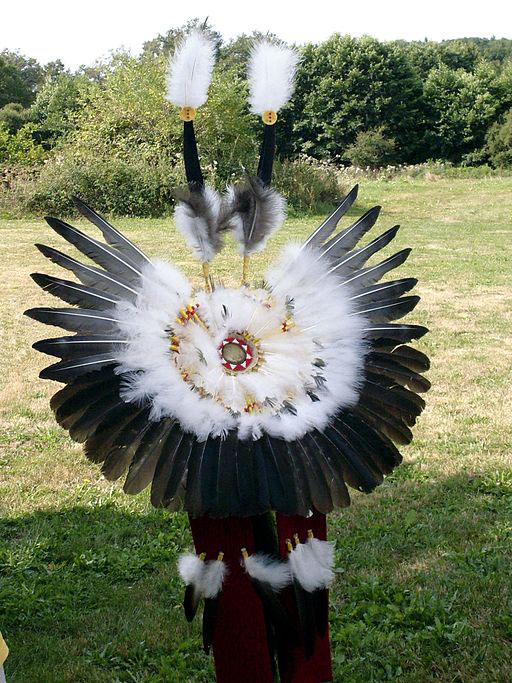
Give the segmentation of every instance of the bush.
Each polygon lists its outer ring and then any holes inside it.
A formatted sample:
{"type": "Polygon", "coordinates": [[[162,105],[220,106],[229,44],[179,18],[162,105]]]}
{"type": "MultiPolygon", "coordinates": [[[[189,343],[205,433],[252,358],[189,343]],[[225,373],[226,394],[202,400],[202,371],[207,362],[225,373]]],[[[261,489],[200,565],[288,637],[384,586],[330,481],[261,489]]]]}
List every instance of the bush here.
{"type": "Polygon", "coordinates": [[[74,212],[71,196],[78,196],[102,212],[120,215],[130,215],[146,217],[163,215],[169,212],[172,201],[172,188],[183,183],[183,169],[179,166],[173,166],[167,161],[149,163],[145,160],[102,159],[88,158],[77,160],[70,157],[52,159],[45,167],[44,171],[26,192],[23,200],[27,211],[34,213],[48,212],[55,214],[66,215],[74,212]]]}
{"type": "Polygon", "coordinates": [[[34,143],[32,136],[32,124],[28,124],[19,129],[14,135],[10,134],[8,128],[4,123],[0,123],[0,164],[7,166],[25,166],[30,167],[43,162],[46,157],[46,153],[42,147],[34,143]]]}
{"type": "Polygon", "coordinates": [[[309,210],[321,209],[323,205],[335,203],[345,192],[339,180],[338,170],[334,166],[302,156],[295,160],[276,161],[274,167],[273,185],[287,200],[289,205],[298,210],[309,210]]]}
{"type": "Polygon", "coordinates": [[[497,168],[512,168],[512,109],[510,109],[502,122],[497,122],[492,125],[487,135],[487,151],[493,165],[497,168]]]}
{"type": "Polygon", "coordinates": [[[355,142],[347,147],[345,155],[353,165],[364,168],[376,169],[388,165],[394,161],[396,153],[396,144],[394,139],[385,137],[384,127],[382,126],[377,128],[366,131],[361,131],[357,134],[355,142]]]}

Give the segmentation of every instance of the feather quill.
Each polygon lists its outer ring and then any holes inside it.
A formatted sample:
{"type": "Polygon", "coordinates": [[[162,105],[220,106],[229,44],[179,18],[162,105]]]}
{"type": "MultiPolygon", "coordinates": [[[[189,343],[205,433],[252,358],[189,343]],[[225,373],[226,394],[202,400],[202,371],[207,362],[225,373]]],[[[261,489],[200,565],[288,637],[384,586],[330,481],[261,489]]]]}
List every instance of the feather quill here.
{"type": "Polygon", "coordinates": [[[180,43],[170,60],[166,80],[166,100],[180,107],[191,107],[197,110],[207,99],[208,89],[211,81],[213,68],[215,60],[215,44],[202,30],[194,30],[180,43]]]}
{"type": "Polygon", "coordinates": [[[266,111],[277,112],[288,102],[293,93],[294,87],[294,77],[298,61],[298,54],[293,50],[285,46],[273,44],[267,39],[256,44],[252,50],[248,66],[248,73],[250,93],[249,98],[250,112],[261,115],[266,111]]]}

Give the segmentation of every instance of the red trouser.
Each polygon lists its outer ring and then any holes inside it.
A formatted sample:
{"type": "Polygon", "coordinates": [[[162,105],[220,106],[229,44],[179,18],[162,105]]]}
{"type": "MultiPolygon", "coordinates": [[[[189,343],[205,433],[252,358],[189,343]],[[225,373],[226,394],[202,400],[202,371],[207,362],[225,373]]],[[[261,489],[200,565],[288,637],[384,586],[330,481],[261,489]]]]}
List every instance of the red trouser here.
{"type": "MultiPolygon", "coordinates": [[[[219,551],[225,552],[224,559],[230,572],[224,582],[219,598],[216,627],[213,646],[217,683],[272,683],[272,667],[268,646],[264,614],[261,602],[249,578],[240,564],[242,546],[246,547],[250,555],[254,552],[253,518],[229,518],[217,520],[203,517],[190,520],[196,553],[206,552],[207,560],[216,559],[219,551]]],[[[332,680],[332,674],[328,630],[323,638],[317,637],[314,655],[307,660],[301,647],[297,646],[280,657],[279,668],[282,683],[321,683],[332,680]]],[[[277,515],[277,527],[281,558],[285,559],[287,554],[285,540],[298,533],[301,541],[306,541],[307,529],[313,529],[316,538],[326,540],[326,516],[316,513],[311,518],[277,515]]],[[[299,621],[292,588],[288,587],[282,594],[283,601],[298,629],[299,621]]]]}

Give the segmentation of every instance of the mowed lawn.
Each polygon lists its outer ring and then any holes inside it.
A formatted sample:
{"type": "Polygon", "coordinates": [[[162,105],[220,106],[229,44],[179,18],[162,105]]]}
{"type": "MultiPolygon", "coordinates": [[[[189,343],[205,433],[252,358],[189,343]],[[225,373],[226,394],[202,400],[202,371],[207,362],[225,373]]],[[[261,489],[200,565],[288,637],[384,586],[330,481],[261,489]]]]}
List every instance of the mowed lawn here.
{"type": "MultiPolygon", "coordinates": [[[[418,276],[422,301],[409,320],[429,326],[431,332],[417,345],[432,358],[428,407],[416,427],[414,444],[404,449],[404,464],[371,496],[354,494],[351,508],[330,515],[330,534],[336,545],[338,576],[331,598],[331,621],[335,682],[381,681],[506,682],[512,678],[512,178],[452,180],[444,179],[363,182],[353,217],[379,202],[384,208],[378,224],[380,232],[399,222],[402,226],[395,248],[416,247],[399,276],[418,276]]],[[[59,385],[37,379],[38,371],[50,362],[30,348],[34,340],[51,335],[51,330],[21,316],[25,307],[59,304],[41,293],[28,276],[33,271],[58,273],[31,245],[38,241],[62,248],[62,241],[40,220],[0,221],[2,287],[0,293],[2,354],[0,456],[0,627],[12,651],[5,667],[8,683],[116,682],[214,682],[212,663],[201,651],[199,620],[188,626],[181,609],[183,591],[174,568],[178,554],[191,546],[186,517],[152,509],[145,494],[134,498],[123,495],[120,484],[107,483],[53,420],[47,402],[59,385]]],[[[120,219],[115,223],[152,255],[168,257],[199,280],[199,270],[169,220],[120,219]]],[[[260,273],[289,237],[305,238],[321,218],[290,219],[265,254],[253,258],[253,275],[260,273]]],[[[221,255],[214,271],[227,282],[238,283],[241,265],[232,247],[221,255]]]]}

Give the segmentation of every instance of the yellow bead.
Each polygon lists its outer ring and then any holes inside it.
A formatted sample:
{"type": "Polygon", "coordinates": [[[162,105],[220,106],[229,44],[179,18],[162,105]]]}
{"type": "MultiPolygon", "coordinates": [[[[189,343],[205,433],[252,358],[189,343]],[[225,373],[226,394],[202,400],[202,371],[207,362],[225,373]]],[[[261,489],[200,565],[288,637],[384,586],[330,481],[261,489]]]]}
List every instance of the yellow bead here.
{"type": "Polygon", "coordinates": [[[180,118],[184,121],[193,121],[195,118],[196,113],[196,109],[195,109],[191,107],[183,107],[181,110],[180,114],[180,118]]]}
{"type": "Polygon", "coordinates": [[[267,110],[263,112],[262,117],[263,122],[267,125],[273,125],[276,123],[277,119],[277,113],[273,111],[269,110],[267,110]]]}

